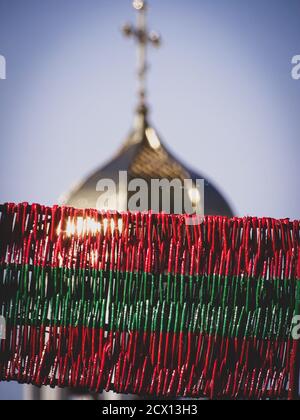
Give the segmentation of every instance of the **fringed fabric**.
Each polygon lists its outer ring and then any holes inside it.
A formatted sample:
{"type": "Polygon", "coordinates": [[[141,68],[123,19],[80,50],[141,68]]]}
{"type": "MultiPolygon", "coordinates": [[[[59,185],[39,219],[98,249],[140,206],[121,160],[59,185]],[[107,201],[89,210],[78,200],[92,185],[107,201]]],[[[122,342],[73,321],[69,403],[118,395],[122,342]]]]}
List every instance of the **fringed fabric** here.
{"type": "Polygon", "coordinates": [[[115,213],[25,204],[4,204],[0,209],[0,314],[6,319],[6,339],[0,341],[0,380],[31,384],[74,388],[99,393],[105,390],[156,397],[196,397],[240,399],[299,398],[299,341],[292,337],[293,322],[300,313],[300,238],[299,221],[250,218],[205,217],[201,223],[188,224],[185,215],[115,213]]]}

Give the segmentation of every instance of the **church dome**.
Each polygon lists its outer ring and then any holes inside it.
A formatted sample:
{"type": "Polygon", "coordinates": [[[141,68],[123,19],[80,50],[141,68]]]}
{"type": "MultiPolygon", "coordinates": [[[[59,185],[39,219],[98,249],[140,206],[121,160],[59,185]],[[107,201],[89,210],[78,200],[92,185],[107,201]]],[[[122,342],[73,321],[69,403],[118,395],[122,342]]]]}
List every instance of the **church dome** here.
{"type": "Polygon", "coordinates": [[[133,130],[117,155],[108,163],[96,171],[69,194],[64,204],[80,208],[95,208],[99,210],[116,210],[120,211],[133,210],[129,204],[134,194],[128,192],[128,184],[132,180],[142,180],[143,185],[147,187],[147,196],[142,210],[164,211],[168,213],[179,213],[177,205],[179,200],[182,209],[181,213],[194,213],[193,209],[200,210],[202,214],[232,216],[232,211],[230,206],[222,195],[209,180],[191,170],[172,155],[164,144],[156,131],[148,122],[148,109],[146,103],[146,78],[148,67],[146,55],[148,45],[159,47],[161,40],[160,36],[154,32],[148,32],[146,16],[147,12],[147,0],[133,0],[133,6],[137,12],[137,25],[126,24],[123,29],[125,36],[133,38],[137,42],[138,62],[139,104],[137,110],[133,130]],[[154,181],[179,181],[181,197],[176,195],[175,188],[168,190],[169,204],[169,212],[163,207],[167,193],[159,191],[155,194],[151,193],[151,187],[154,181]],[[111,196],[110,204],[106,207],[101,199],[104,190],[98,187],[103,180],[113,181],[114,189],[104,196],[111,196]],[[126,173],[126,183],[120,181],[120,172],[126,173]],[[204,180],[204,188],[202,183],[200,191],[196,180],[204,180]],[[185,180],[189,180],[190,184],[186,187],[185,180]]]}
{"type": "MultiPolygon", "coordinates": [[[[157,132],[148,122],[146,108],[140,108],[137,113],[134,128],[125,143],[115,157],[108,163],[101,167],[86,179],[69,194],[65,200],[65,204],[79,208],[97,208],[101,210],[98,205],[99,193],[97,190],[97,185],[100,180],[107,179],[113,180],[117,187],[116,191],[118,196],[116,202],[120,204],[115,208],[109,210],[127,210],[127,204],[128,196],[127,191],[124,191],[125,186],[120,184],[119,179],[120,170],[128,173],[128,181],[136,178],[145,180],[150,189],[151,180],[156,179],[166,179],[170,181],[177,179],[181,180],[190,179],[195,182],[198,179],[204,179],[203,175],[197,173],[182,163],[177,160],[164,144],[157,132]]],[[[232,216],[232,211],[227,201],[209,180],[205,178],[204,189],[204,206],[205,214],[210,215],[217,215],[232,216]]],[[[151,210],[151,200],[149,200],[149,206],[148,210],[151,210]]]]}

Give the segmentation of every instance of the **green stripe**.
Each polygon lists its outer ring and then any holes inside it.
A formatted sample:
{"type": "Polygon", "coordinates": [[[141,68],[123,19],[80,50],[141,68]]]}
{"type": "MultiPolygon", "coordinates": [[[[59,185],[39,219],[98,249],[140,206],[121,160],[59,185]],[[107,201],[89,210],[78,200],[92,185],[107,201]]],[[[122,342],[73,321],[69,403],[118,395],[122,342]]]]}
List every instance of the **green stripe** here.
{"type": "MultiPolygon", "coordinates": [[[[45,269],[38,266],[34,268],[31,279],[28,264],[18,268],[19,287],[15,291],[12,298],[3,299],[2,311],[11,325],[47,325],[60,325],[105,327],[105,315],[108,310],[109,330],[134,328],[140,331],[164,331],[173,332],[186,331],[233,337],[259,337],[271,339],[288,336],[288,326],[293,314],[300,314],[300,281],[282,280],[277,281],[251,278],[223,276],[174,276],[170,274],[154,276],[147,273],[116,272],[97,270],[71,270],[63,267],[50,270],[47,275],[45,269]],[[228,306],[233,296],[236,306],[228,306]],[[46,277],[49,285],[46,290],[46,277]]],[[[11,264],[1,276],[2,287],[8,287],[15,282],[16,265],[11,264]]]]}

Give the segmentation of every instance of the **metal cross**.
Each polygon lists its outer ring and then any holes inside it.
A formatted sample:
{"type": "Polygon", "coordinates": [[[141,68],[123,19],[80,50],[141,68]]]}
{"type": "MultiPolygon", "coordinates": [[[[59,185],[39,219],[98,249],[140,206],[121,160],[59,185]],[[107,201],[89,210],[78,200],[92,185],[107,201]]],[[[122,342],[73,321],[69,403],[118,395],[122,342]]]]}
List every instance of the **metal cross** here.
{"type": "Polygon", "coordinates": [[[137,13],[137,26],[135,27],[131,24],[124,25],[123,30],[124,35],[128,37],[133,37],[137,41],[138,49],[138,74],[139,88],[138,92],[140,104],[139,105],[146,108],[146,77],[148,68],[147,57],[147,49],[148,43],[156,47],[159,47],[161,43],[161,37],[155,32],[148,32],[147,23],[147,4],[146,0],[133,0],[133,6],[137,13]]]}

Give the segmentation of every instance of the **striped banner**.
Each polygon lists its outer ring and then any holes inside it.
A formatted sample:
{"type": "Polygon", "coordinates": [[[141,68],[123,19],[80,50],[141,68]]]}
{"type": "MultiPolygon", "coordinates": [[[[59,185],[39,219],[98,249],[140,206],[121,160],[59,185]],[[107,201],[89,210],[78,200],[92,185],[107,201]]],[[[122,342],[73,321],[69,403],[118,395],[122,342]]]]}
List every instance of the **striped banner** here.
{"type": "Polygon", "coordinates": [[[293,321],[300,312],[300,236],[299,221],[250,218],[205,217],[202,224],[185,224],[187,216],[145,213],[141,214],[102,212],[61,207],[48,207],[24,204],[6,204],[0,207],[0,316],[6,321],[6,338],[0,341],[0,380],[31,384],[74,388],[99,393],[105,390],[156,397],[205,397],[213,399],[295,399],[299,397],[299,340],[292,335],[293,321]]]}

